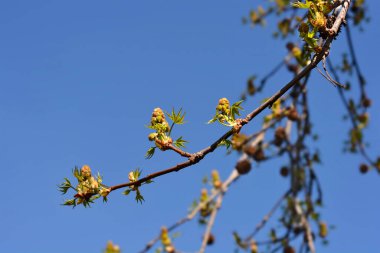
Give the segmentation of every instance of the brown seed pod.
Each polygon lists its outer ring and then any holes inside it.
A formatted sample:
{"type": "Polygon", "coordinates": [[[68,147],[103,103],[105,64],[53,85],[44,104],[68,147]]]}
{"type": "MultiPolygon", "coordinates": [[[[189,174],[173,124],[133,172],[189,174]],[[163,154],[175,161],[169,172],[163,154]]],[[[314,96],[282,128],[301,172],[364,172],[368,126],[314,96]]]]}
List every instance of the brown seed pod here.
{"type": "Polygon", "coordinates": [[[368,165],[363,163],[364,164],[361,164],[359,168],[361,173],[364,174],[366,174],[369,170],[369,166],[368,165]]]}
{"type": "Polygon", "coordinates": [[[285,246],[283,252],[284,253],[295,253],[295,249],[293,247],[289,246],[285,246]]]}
{"type": "Polygon", "coordinates": [[[295,46],[294,43],[290,42],[289,41],[286,45],[286,47],[289,51],[293,51],[292,50],[294,47],[295,46]]]}
{"type": "Polygon", "coordinates": [[[278,127],[275,131],[275,136],[274,143],[276,146],[280,146],[286,138],[286,132],[284,128],[280,126],[281,127],[278,127]]]}
{"type": "Polygon", "coordinates": [[[237,171],[238,171],[240,175],[248,174],[251,169],[251,164],[249,160],[247,159],[243,159],[245,160],[241,160],[237,162],[236,167],[235,167],[237,171]]]}
{"type": "Polygon", "coordinates": [[[255,153],[253,157],[254,160],[258,162],[262,161],[266,159],[265,156],[264,152],[262,148],[259,148],[255,153]]]}
{"type": "Polygon", "coordinates": [[[280,169],[280,173],[282,177],[287,177],[289,173],[289,169],[285,166],[280,169]]]}
{"type": "Polygon", "coordinates": [[[295,108],[291,108],[288,112],[288,115],[287,116],[289,120],[294,121],[298,120],[298,116],[299,118],[297,110],[295,108]]]}
{"type": "Polygon", "coordinates": [[[214,244],[215,240],[215,238],[213,234],[210,234],[207,239],[207,245],[210,245],[214,244]]]}
{"type": "Polygon", "coordinates": [[[244,150],[243,148],[244,154],[245,152],[248,156],[253,157],[256,151],[256,147],[251,145],[248,145],[244,146],[244,150]]]}
{"type": "Polygon", "coordinates": [[[364,97],[361,102],[362,102],[363,107],[367,108],[371,106],[372,104],[372,103],[371,99],[370,99],[366,97],[364,97]]]}

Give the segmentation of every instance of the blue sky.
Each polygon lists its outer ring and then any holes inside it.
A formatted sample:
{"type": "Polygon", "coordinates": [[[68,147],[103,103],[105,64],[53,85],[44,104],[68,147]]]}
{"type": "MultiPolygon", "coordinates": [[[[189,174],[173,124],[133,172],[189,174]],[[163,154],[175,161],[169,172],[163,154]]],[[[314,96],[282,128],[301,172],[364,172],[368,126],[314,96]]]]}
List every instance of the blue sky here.
{"type": "MultiPolygon", "coordinates": [[[[111,185],[127,181],[128,172],[138,167],[148,174],[182,161],[171,153],[159,153],[148,162],[143,156],[150,145],[147,139],[149,131],[146,127],[153,108],[185,108],[188,123],[175,130],[189,140],[188,151],[195,151],[207,145],[227,129],[217,126],[204,124],[212,117],[217,100],[222,96],[237,101],[249,75],[267,73],[286,53],[283,42],[271,40],[271,25],[266,29],[252,29],[241,24],[241,18],[262,1],[119,1],[66,1],[16,0],[2,2],[0,10],[0,120],[0,168],[2,180],[2,200],[0,206],[0,251],[12,253],[71,252],[100,252],[109,238],[120,245],[125,252],[135,252],[156,235],[161,226],[170,224],[185,215],[192,201],[199,196],[202,178],[217,167],[225,178],[235,164],[236,156],[225,157],[224,150],[217,151],[199,164],[183,171],[160,178],[142,190],[146,201],[143,205],[136,204],[132,197],[125,197],[119,192],[112,193],[108,205],[98,203],[89,209],[79,208],[73,209],[60,206],[64,198],[55,188],[75,165],[88,164],[103,175],[105,183],[111,185]]],[[[380,225],[379,176],[374,172],[362,177],[357,170],[362,158],[342,153],[342,144],[348,131],[347,122],[342,121],[343,108],[334,87],[314,72],[310,83],[312,115],[316,130],[321,137],[318,143],[323,161],[318,170],[324,188],[325,202],[322,218],[337,227],[331,234],[329,247],[317,246],[320,252],[376,252],[379,248],[377,237],[380,225]]],[[[287,182],[278,175],[279,161],[265,165],[261,165],[233,186],[226,196],[215,226],[217,244],[208,252],[232,252],[234,246],[231,233],[235,230],[247,235],[287,187],[287,182]]],[[[370,7],[371,21],[362,33],[354,32],[354,41],[374,104],[370,111],[371,121],[366,137],[371,142],[370,155],[379,155],[379,142],[380,109],[376,95],[380,92],[377,66],[379,38],[379,3],[371,0],[370,7]]],[[[189,223],[179,230],[183,234],[175,243],[186,252],[193,252],[199,248],[203,229],[195,223],[189,223]]],[[[269,83],[266,97],[291,78],[284,70],[269,83]]],[[[337,41],[333,46],[332,57],[340,56],[346,47],[345,41],[337,41]]],[[[243,105],[249,111],[259,104],[260,100],[251,100],[243,105]]],[[[246,128],[250,132],[261,124],[259,120],[246,128]]]]}

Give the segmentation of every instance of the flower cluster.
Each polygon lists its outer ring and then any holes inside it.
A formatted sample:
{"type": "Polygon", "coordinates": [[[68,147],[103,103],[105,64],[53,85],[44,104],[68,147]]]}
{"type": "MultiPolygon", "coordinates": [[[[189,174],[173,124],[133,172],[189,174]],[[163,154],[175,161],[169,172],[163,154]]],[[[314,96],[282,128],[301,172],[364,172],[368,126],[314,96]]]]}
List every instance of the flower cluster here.
{"type": "Polygon", "coordinates": [[[185,124],[184,118],[185,116],[181,109],[176,113],[173,108],[172,113],[166,113],[166,117],[164,111],[160,108],[155,108],[153,111],[150,124],[148,128],[155,130],[155,132],[149,134],[148,137],[149,141],[154,141],[155,147],[149,148],[146,154],[146,158],[149,159],[153,156],[156,148],[161,149],[159,150],[164,151],[172,147],[172,145],[178,148],[184,148],[187,141],[180,137],[174,141],[170,136],[175,125],[185,124]],[[167,115],[172,122],[170,126],[166,118],[167,115]]]}
{"type": "Polygon", "coordinates": [[[166,122],[165,114],[162,110],[161,108],[155,108],[152,114],[150,128],[151,128],[157,131],[154,133],[149,134],[148,138],[150,141],[154,141],[156,146],[157,147],[162,150],[165,150],[167,145],[172,143],[173,142],[171,138],[168,134],[170,131],[170,127],[167,121],[166,122]]]}
{"type": "Polygon", "coordinates": [[[74,199],[70,199],[65,201],[63,205],[73,206],[74,207],[77,205],[82,204],[86,207],[92,203],[98,198],[103,197],[103,201],[107,201],[107,197],[110,192],[110,188],[109,188],[102,184],[102,177],[98,174],[96,178],[92,175],[91,169],[88,165],[84,165],[80,170],[76,167],[74,168],[73,173],[74,177],[78,180],[78,184],[75,188],[67,177],[65,180],[59,187],[59,190],[64,194],[66,194],[70,188],[77,192],[74,196],[74,199]]]}
{"type": "Polygon", "coordinates": [[[244,101],[239,101],[231,105],[230,104],[229,100],[226,98],[220,98],[218,104],[216,108],[216,113],[212,119],[208,122],[209,124],[214,122],[217,121],[222,124],[229,127],[232,127],[236,125],[236,116],[240,116],[240,110],[242,110],[241,103],[244,101]]]}

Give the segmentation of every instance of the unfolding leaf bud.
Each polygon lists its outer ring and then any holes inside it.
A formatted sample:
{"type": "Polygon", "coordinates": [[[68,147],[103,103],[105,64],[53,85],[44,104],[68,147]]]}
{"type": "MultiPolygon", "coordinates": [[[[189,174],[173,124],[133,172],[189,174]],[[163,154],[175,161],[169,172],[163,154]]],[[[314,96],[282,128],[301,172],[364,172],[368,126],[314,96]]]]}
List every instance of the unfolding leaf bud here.
{"type": "Polygon", "coordinates": [[[203,188],[201,191],[200,203],[201,202],[206,202],[208,199],[208,192],[206,188],[203,188]]]}
{"type": "Polygon", "coordinates": [[[94,177],[90,177],[89,180],[91,189],[98,189],[99,185],[100,184],[96,181],[94,177]]]}
{"type": "Polygon", "coordinates": [[[258,247],[255,241],[252,241],[250,245],[250,253],[258,253],[258,247]]]}
{"type": "Polygon", "coordinates": [[[108,241],[107,244],[106,248],[104,252],[105,253],[120,253],[120,247],[112,242],[113,241],[108,241]]]}
{"type": "Polygon", "coordinates": [[[152,125],[159,124],[166,122],[165,115],[161,108],[155,108],[152,114],[151,121],[151,123],[152,125]]]}
{"type": "Polygon", "coordinates": [[[133,171],[131,171],[130,173],[129,171],[128,177],[130,182],[134,182],[138,179],[136,179],[133,171]]]}
{"type": "Polygon", "coordinates": [[[223,98],[219,99],[219,102],[217,108],[218,111],[223,114],[226,115],[229,113],[230,108],[230,104],[228,99],[226,98],[223,98]]]}
{"type": "Polygon", "coordinates": [[[298,31],[302,34],[307,34],[309,31],[309,27],[307,23],[302,22],[299,26],[298,31]]]}
{"type": "Polygon", "coordinates": [[[360,171],[362,174],[366,174],[369,170],[369,166],[368,165],[363,163],[363,164],[360,165],[360,171]]]}
{"type": "Polygon", "coordinates": [[[248,159],[245,159],[238,161],[235,167],[237,171],[238,171],[240,175],[243,175],[249,173],[251,169],[251,164],[249,160],[248,159]]]}
{"type": "Polygon", "coordinates": [[[175,247],[174,249],[173,245],[170,245],[165,247],[165,251],[168,253],[175,253],[175,247]]]}
{"type": "Polygon", "coordinates": [[[166,227],[162,227],[161,230],[161,234],[160,238],[163,245],[167,247],[170,246],[171,246],[171,240],[169,236],[168,229],[166,227]]]}
{"type": "Polygon", "coordinates": [[[108,196],[109,192],[110,194],[111,189],[109,188],[102,188],[99,193],[102,197],[104,197],[108,196]]]}
{"type": "Polygon", "coordinates": [[[217,189],[221,187],[222,186],[222,182],[220,180],[219,174],[217,170],[213,170],[211,175],[212,179],[212,183],[214,187],[215,188],[217,189]]]}
{"type": "Polygon", "coordinates": [[[293,56],[297,59],[301,59],[302,55],[302,51],[299,47],[295,46],[294,46],[291,51],[293,56]]]}
{"type": "Polygon", "coordinates": [[[149,142],[150,141],[152,141],[156,139],[158,135],[158,133],[152,133],[148,135],[149,142]]]}
{"type": "Polygon", "coordinates": [[[91,170],[89,166],[87,165],[83,165],[85,166],[82,166],[81,170],[81,174],[85,180],[91,177],[91,170]]]}
{"type": "Polygon", "coordinates": [[[313,27],[315,27],[319,29],[321,28],[325,28],[326,26],[327,20],[325,16],[322,12],[316,12],[315,15],[310,15],[309,13],[308,18],[309,22],[311,23],[313,27]]]}
{"type": "Polygon", "coordinates": [[[326,223],[324,222],[320,222],[319,225],[319,236],[323,238],[325,238],[327,236],[328,232],[328,228],[326,223]]]}

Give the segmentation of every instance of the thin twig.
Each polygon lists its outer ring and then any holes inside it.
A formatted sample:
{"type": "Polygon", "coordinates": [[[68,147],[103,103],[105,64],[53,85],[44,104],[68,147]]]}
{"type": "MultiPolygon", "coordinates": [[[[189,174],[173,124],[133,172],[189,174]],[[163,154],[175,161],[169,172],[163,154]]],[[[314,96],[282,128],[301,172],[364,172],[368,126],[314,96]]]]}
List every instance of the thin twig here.
{"type": "Polygon", "coordinates": [[[204,253],[207,246],[208,241],[210,236],[211,236],[211,232],[213,225],[214,225],[217,213],[221,206],[223,198],[224,193],[221,193],[218,197],[216,201],[215,207],[210,215],[203,238],[200,250],[199,249],[199,253],[204,253]]]}
{"type": "MultiPolygon", "coordinates": [[[[338,89],[338,92],[346,110],[351,122],[354,129],[358,129],[358,127],[357,123],[355,119],[357,116],[355,111],[351,111],[346,97],[343,91],[344,90],[338,89]]],[[[359,151],[362,155],[367,161],[367,162],[373,166],[375,166],[375,162],[371,159],[366,150],[364,144],[361,139],[359,139],[359,143],[358,148],[359,146],[359,151]]],[[[339,81],[339,78],[335,71],[335,70],[329,58],[327,58],[327,63],[329,67],[331,72],[336,80],[339,81]]]]}

